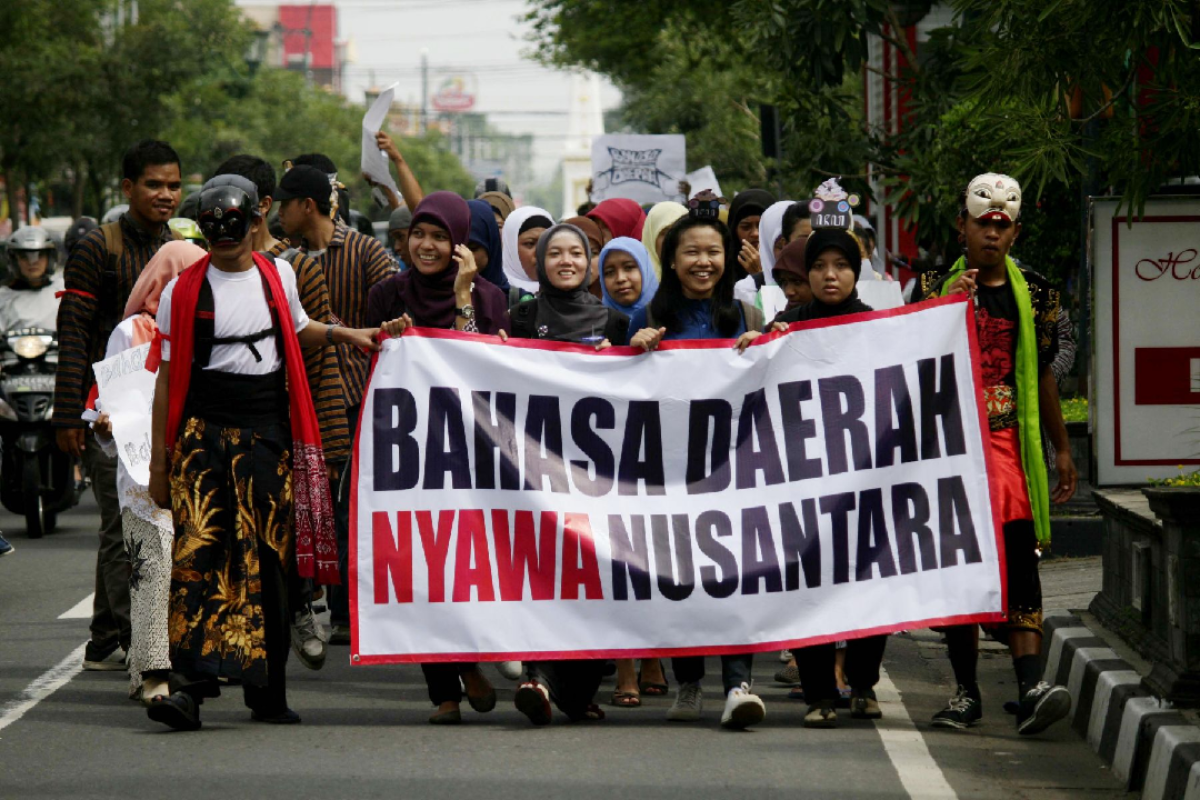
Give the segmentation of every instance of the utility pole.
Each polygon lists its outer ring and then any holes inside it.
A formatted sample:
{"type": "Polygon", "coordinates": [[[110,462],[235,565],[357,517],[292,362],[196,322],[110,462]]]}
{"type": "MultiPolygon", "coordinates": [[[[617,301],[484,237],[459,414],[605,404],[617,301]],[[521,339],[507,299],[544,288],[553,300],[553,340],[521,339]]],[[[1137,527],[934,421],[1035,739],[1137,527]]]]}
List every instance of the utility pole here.
{"type": "Polygon", "coordinates": [[[422,48],[420,52],[421,64],[422,97],[421,116],[421,122],[420,129],[422,134],[427,132],[429,124],[429,96],[428,73],[428,54],[427,49],[422,48]]]}

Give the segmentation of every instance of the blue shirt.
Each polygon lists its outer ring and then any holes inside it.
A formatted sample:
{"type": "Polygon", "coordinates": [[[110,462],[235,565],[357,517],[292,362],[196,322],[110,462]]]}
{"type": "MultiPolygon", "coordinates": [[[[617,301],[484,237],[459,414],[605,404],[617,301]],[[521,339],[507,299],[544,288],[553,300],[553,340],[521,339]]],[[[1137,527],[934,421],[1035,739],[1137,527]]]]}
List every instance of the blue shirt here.
{"type": "MultiPolygon", "coordinates": [[[[729,336],[723,336],[714,327],[712,321],[712,303],[711,299],[699,300],[685,299],[677,315],[683,328],[678,331],[669,331],[663,336],[664,340],[720,339],[729,338],[736,338],[746,331],[745,317],[738,303],[739,323],[736,330],[729,336]]],[[[643,307],[632,314],[630,328],[631,335],[647,326],[647,310],[643,307]]]]}

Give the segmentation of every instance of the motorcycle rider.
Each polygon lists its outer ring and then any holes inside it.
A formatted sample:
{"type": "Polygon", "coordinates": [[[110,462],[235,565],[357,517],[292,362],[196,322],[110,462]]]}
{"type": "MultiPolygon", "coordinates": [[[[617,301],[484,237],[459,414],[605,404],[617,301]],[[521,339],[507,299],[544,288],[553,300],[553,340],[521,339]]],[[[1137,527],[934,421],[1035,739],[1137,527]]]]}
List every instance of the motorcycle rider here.
{"type": "Polygon", "coordinates": [[[57,249],[48,232],[41,227],[27,226],[16,231],[7,242],[9,279],[0,288],[0,332],[26,328],[39,328],[52,331],[56,329],[59,302],[55,295],[64,289],[63,277],[57,270],[57,249]]]}

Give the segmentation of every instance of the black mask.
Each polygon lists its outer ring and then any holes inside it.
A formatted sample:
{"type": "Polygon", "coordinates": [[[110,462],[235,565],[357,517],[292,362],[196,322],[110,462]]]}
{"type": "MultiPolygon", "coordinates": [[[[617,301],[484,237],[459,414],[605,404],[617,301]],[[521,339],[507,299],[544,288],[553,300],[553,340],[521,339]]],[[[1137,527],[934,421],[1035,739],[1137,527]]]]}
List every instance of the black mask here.
{"type": "Polygon", "coordinates": [[[257,208],[245,191],[230,185],[223,185],[204,190],[201,195],[199,217],[197,221],[202,233],[211,245],[237,243],[241,242],[249,231],[252,220],[258,216],[257,208]]]}

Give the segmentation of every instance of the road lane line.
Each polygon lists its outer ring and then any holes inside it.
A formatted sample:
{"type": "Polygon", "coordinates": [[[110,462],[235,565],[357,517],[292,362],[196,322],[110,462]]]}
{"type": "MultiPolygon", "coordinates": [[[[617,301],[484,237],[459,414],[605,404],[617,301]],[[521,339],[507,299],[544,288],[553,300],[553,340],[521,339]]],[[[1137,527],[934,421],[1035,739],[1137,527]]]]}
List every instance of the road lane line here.
{"type": "Polygon", "coordinates": [[[60,615],[57,619],[91,619],[93,612],[94,592],[86,597],[74,606],[60,615]]]}
{"type": "Polygon", "coordinates": [[[40,702],[48,697],[82,671],[82,664],[87,642],[79,646],[54,667],[37,678],[24,690],[18,698],[0,707],[0,731],[17,721],[40,702]]]}
{"type": "Polygon", "coordinates": [[[957,800],[957,795],[932,757],[923,736],[916,728],[904,705],[899,692],[886,671],[881,666],[879,682],[875,688],[884,716],[874,723],[890,760],[897,773],[904,788],[912,800],[957,800]]]}

